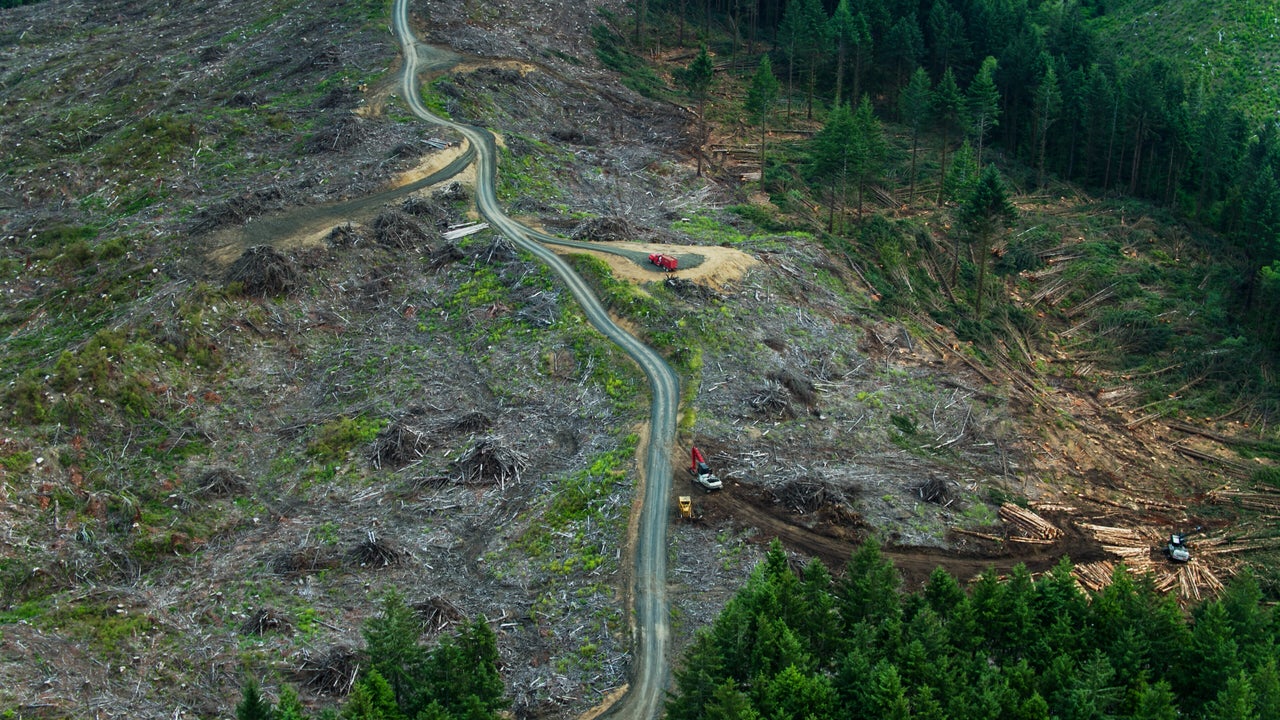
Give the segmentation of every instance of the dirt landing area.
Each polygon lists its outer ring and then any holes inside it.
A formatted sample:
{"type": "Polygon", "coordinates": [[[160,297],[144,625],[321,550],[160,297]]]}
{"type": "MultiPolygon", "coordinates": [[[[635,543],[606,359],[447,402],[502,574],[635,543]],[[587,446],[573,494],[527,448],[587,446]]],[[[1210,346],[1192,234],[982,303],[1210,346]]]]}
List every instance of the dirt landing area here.
{"type": "MultiPolygon", "coordinates": [[[[804,514],[793,513],[759,488],[729,482],[722,491],[709,493],[692,492],[699,522],[715,526],[727,522],[741,529],[756,529],[754,540],[763,544],[777,538],[790,548],[821,559],[836,572],[841,571],[852,553],[868,536],[872,530],[859,515],[837,504],[830,504],[804,514]]],[[[913,590],[924,585],[935,568],[941,567],[963,582],[976,577],[990,567],[1003,574],[1021,563],[1034,573],[1050,570],[1066,555],[1076,563],[1095,562],[1110,557],[1100,542],[1065,518],[1056,518],[1066,531],[1051,544],[1007,542],[957,534],[952,538],[954,549],[888,544],[883,551],[902,574],[905,588],[913,590]]]]}
{"type": "MultiPolygon", "coordinates": [[[[438,152],[432,153],[422,158],[421,162],[412,169],[402,173],[393,180],[392,186],[397,188],[412,184],[430,176],[442,170],[455,160],[467,152],[470,146],[465,140],[458,144],[452,145],[438,152]]],[[[474,166],[469,166],[464,175],[457,176],[447,182],[457,181],[474,188],[475,179],[474,166]]]]}
{"type": "Polygon", "coordinates": [[[667,277],[676,277],[710,286],[716,289],[723,289],[728,285],[741,281],[750,269],[760,264],[756,258],[740,250],[718,246],[696,246],[642,243],[625,243],[625,250],[638,251],[644,254],[655,252],[674,255],[698,254],[704,257],[703,261],[696,266],[667,273],[645,261],[639,261],[602,251],[592,251],[579,248],[551,245],[551,249],[560,254],[589,254],[607,262],[617,278],[638,283],[661,281],[667,277]]]}

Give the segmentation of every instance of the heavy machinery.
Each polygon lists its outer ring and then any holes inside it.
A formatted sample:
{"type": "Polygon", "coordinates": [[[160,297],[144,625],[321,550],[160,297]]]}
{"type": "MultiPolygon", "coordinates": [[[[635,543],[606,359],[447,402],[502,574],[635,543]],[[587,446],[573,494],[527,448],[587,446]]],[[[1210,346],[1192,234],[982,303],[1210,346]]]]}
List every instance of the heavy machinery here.
{"type": "Polygon", "coordinates": [[[668,272],[672,272],[678,269],[678,260],[675,256],[666,255],[662,253],[653,253],[648,256],[651,263],[668,272]]]}
{"type": "Polygon", "coordinates": [[[681,519],[692,519],[692,500],[691,496],[684,495],[678,496],[678,500],[680,515],[681,519]]]}
{"type": "Polygon", "coordinates": [[[691,464],[689,470],[694,477],[694,482],[701,486],[708,492],[722,488],[722,481],[713,474],[702,453],[697,447],[693,446],[691,452],[691,464]]]}
{"type": "Polygon", "coordinates": [[[1170,535],[1169,540],[1165,548],[1165,553],[1173,562],[1184,563],[1190,561],[1190,554],[1189,549],[1186,543],[1185,535],[1176,533],[1170,535]]]}

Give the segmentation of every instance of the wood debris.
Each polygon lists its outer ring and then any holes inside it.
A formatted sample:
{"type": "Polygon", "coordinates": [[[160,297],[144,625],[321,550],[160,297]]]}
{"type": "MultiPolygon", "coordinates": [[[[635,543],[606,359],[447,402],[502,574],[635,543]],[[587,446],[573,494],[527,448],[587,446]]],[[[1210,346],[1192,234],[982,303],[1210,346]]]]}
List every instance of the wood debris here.
{"type": "Polygon", "coordinates": [[[287,294],[297,285],[298,273],[286,256],[269,246],[256,246],[246,249],[236,261],[228,268],[224,280],[226,284],[239,283],[240,289],[245,295],[259,297],[273,297],[287,294]]]}
{"type": "Polygon", "coordinates": [[[1000,519],[1011,526],[1024,538],[1052,541],[1063,536],[1062,530],[1031,511],[1010,503],[1004,503],[999,509],[998,514],[1000,519]]]}
{"type": "Polygon", "coordinates": [[[508,446],[497,436],[486,436],[477,441],[455,464],[458,471],[457,481],[466,484],[489,484],[496,483],[504,489],[507,482],[520,480],[521,473],[528,465],[528,458],[523,453],[508,446]]]}
{"type": "Polygon", "coordinates": [[[451,241],[477,233],[490,227],[488,223],[480,222],[451,226],[451,228],[443,233],[443,238],[447,241],[451,241]]]}

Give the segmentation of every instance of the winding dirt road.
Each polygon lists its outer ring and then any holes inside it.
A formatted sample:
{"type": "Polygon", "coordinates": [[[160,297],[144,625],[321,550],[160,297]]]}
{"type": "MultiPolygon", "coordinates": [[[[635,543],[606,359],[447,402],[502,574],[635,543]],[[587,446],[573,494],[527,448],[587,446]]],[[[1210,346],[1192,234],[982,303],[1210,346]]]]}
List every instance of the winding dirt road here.
{"type": "Polygon", "coordinates": [[[669,672],[666,658],[669,636],[666,590],[666,537],[668,529],[668,505],[672,473],[669,451],[673,441],[680,389],[676,375],[658,354],[614,323],[586,283],[561,258],[534,239],[536,232],[510,219],[497,204],[494,186],[496,155],[494,138],[490,131],[449,121],[431,114],[421,101],[416,82],[422,59],[419,43],[408,25],[408,0],[394,0],[393,26],[403,51],[402,94],[414,115],[428,122],[454,129],[466,137],[476,152],[476,197],[479,210],[492,226],[551,268],[568,288],[593,326],[627,353],[644,371],[651,389],[650,427],[644,475],[639,492],[643,493],[634,561],[632,626],[634,634],[631,683],[625,695],[608,711],[611,717],[644,720],[659,717],[669,672]]]}

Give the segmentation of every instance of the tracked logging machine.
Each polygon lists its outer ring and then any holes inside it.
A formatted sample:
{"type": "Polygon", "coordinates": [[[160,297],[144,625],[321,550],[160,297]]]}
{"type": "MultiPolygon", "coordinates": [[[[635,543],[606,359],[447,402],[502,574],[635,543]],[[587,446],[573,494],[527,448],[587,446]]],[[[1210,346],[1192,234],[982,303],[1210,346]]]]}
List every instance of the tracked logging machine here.
{"type": "Polygon", "coordinates": [[[702,453],[697,447],[693,446],[691,452],[691,464],[689,470],[694,477],[694,481],[708,492],[722,488],[722,482],[717,476],[713,474],[702,453]]]}

